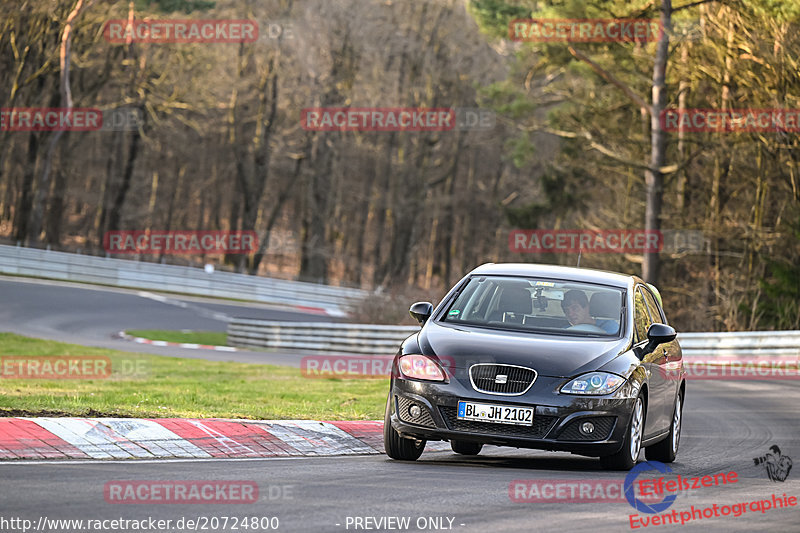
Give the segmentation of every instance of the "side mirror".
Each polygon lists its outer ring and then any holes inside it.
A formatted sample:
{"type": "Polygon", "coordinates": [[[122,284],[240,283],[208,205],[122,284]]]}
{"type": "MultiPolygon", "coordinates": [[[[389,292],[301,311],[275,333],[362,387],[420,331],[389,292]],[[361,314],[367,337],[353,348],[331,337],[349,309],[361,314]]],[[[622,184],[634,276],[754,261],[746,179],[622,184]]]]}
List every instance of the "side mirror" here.
{"type": "Polygon", "coordinates": [[[410,315],[414,318],[422,325],[432,314],[433,310],[433,305],[428,302],[416,302],[410,307],[409,311],[410,315]]]}
{"type": "Polygon", "coordinates": [[[645,355],[654,351],[657,346],[675,340],[677,334],[674,328],[665,324],[657,323],[653,323],[648,329],[647,335],[648,339],[648,343],[641,352],[641,359],[645,355]]]}

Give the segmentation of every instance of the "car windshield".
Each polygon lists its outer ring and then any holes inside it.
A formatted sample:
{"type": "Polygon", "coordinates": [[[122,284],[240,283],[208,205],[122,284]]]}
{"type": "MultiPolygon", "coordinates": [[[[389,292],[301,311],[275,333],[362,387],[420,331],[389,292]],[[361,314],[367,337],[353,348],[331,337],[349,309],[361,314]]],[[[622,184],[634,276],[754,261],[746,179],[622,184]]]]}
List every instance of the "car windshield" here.
{"type": "Polygon", "coordinates": [[[597,337],[602,336],[615,337],[619,335],[622,315],[623,290],[606,286],[569,281],[514,277],[480,276],[471,278],[450,307],[442,320],[446,322],[518,331],[528,331],[547,334],[597,337]]]}

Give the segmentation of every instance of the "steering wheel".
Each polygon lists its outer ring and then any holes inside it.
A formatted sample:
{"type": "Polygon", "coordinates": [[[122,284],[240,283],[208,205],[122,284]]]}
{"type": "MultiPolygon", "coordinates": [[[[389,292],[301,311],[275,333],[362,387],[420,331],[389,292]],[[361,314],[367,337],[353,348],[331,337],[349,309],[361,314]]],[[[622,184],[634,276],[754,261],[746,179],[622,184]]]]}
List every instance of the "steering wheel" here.
{"type": "Polygon", "coordinates": [[[589,324],[576,324],[578,325],[573,325],[567,328],[567,330],[580,331],[590,332],[597,333],[606,333],[606,331],[599,327],[595,325],[589,324]]]}

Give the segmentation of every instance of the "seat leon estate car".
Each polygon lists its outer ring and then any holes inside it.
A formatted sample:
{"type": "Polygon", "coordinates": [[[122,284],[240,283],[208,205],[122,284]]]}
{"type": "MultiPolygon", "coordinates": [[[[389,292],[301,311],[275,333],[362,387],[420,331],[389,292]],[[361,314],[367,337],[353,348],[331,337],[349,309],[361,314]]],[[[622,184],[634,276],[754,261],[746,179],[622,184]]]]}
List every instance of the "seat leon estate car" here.
{"type": "Polygon", "coordinates": [[[636,465],[642,447],[648,460],[674,462],[679,446],[686,375],[675,330],[668,325],[657,290],[638,277],[588,269],[529,264],[486,264],[475,269],[458,282],[435,308],[429,302],[416,302],[409,311],[423,327],[404,341],[395,357],[385,413],[384,438],[386,454],[396,460],[417,460],[429,440],[449,441],[455,453],[476,456],[485,444],[569,452],[599,458],[606,468],[627,470],[636,465]]]}

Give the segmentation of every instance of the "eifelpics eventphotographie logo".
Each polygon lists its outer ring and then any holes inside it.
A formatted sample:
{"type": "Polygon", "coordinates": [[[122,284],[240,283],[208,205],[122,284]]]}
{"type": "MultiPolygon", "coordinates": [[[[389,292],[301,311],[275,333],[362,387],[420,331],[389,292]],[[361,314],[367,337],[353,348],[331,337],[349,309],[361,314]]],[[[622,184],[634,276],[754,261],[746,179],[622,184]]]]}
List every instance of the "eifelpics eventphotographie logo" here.
{"type": "Polygon", "coordinates": [[[783,482],[787,479],[792,467],[792,460],[787,456],[782,454],[778,445],[772,445],[767,453],[764,455],[753,459],[755,465],[759,466],[763,465],[766,470],[768,478],[774,482],[783,482]]]}

